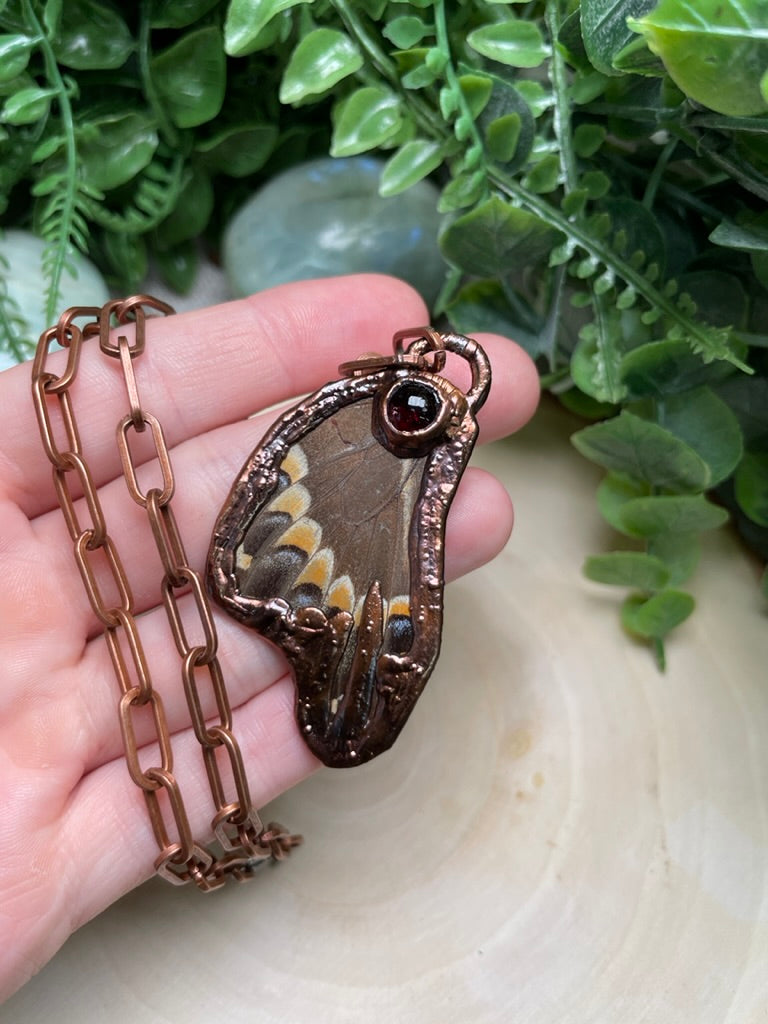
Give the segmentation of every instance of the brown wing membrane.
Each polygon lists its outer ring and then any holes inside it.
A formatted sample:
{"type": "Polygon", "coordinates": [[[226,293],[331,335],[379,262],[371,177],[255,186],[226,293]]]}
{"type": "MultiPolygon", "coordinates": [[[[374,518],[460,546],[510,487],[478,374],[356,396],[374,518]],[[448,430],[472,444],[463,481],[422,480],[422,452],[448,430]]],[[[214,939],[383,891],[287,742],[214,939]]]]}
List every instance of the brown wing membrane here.
{"type": "MultiPolygon", "coordinates": [[[[399,460],[371,437],[371,399],[345,407],[289,449],[279,468],[278,483],[271,497],[252,520],[234,554],[239,593],[260,602],[282,597],[294,613],[304,607],[320,608],[328,618],[339,611],[350,614],[354,621],[345,641],[353,647],[364,601],[372,581],[377,580],[385,608],[385,650],[401,647],[410,589],[409,541],[410,527],[425,459],[399,460]],[[393,614],[396,618],[391,630],[387,627],[393,614]]],[[[342,692],[333,692],[329,699],[342,698],[342,692]]]]}
{"type": "MultiPolygon", "coordinates": [[[[297,682],[297,718],[307,743],[325,764],[339,768],[362,763],[391,747],[429,677],[439,650],[442,618],[443,542],[446,514],[477,433],[473,411],[465,395],[442,378],[395,363],[394,367],[329,384],[282,417],[247,461],[216,524],[209,559],[209,581],[214,597],[234,616],[280,645],[291,663],[297,682]],[[410,450],[411,437],[398,438],[381,418],[389,396],[418,401],[428,392],[441,416],[433,439],[410,450]]],[[[477,402],[483,399],[488,383],[484,363],[476,373],[477,402]]],[[[473,355],[476,343],[453,335],[466,359],[473,355]]]]}
{"type": "Polygon", "coordinates": [[[367,399],[341,409],[288,449],[279,466],[276,488],[245,529],[234,553],[236,585],[241,597],[263,603],[282,598],[295,621],[296,613],[308,608],[320,609],[328,624],[311,644],[296,655],[292,638],[286,635],[282,644],[296,665],[299,690],[299,711],[308,741],[327,760],[327,745],[342,746],[345,758],[352,749],[355,763],[364,754],[363,725],[377,715],[381,695],[375,684],[375,666],[381,654],[406,654],[414,637],[410,611],[411,569],[409,555],[411,526],[425,459],[399,459],[375,440],[371,433],[372,399],[367,399]],[[367,623],[376,619],[376,635],[367,623]],[[363,685],[355,693],[354,680],[363,685]]]}

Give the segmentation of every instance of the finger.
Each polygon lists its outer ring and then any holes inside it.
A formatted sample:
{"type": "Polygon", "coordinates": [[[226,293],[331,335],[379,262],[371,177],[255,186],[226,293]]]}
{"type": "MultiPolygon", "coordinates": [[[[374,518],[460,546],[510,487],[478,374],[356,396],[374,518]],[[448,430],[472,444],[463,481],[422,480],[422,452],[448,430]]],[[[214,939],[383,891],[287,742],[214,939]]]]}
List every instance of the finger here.
{"type": "MultiPolygon", "coordinates": [[[[186,439],[244,417],[283,400],[315,389],[336,374],[336,365],[367,350],[389,348],[395,330],[427,322],[423,300],[405,283],[376,274],[289,284],[225,305],[148,321],[146,350],[134,364],[143,408],[161,419],[170,447],[186,439]]],[[[87,459],[97,484],[113,478],[120,470],[114,439],[115,423],[129,410],[119,362],[102,354],[95,339],[84,342],[73,400],[87,459]]],[[[6,431],[3,448],[7,471],[3,476],[4,484],[30,517],[54,505],[50,468],[42,452],[30,394],[29,365],[8,370],[2,381],[6,431]]],[[[65,353],[52,353],[47,366],[55,373],[63,372],[65,353]]],[[[131,326],[119,329],[130,338],[131,326]]]]}
{"type": "MultiPolygon", "coordinates": [[[[275,414],[268,413],[219,428],[180,444],[170,453],[176,485],[173,506],[191,566],[200,569],[205,563],[210,536],[217,515],[246,457],[259,442],[275,414]]],[[[99,498],[113,543],[127,568],[137,611],[143,611],[159,602],[160,564],[145,511],[132,501],[121,477],[100,488],[99,498]]],[[[499,367],[488,404],[480,413],[485,416],[480,436],[509,433],[530,415],[538,396],[537,379],[526,354],[505,339],[492,336],[484,338],[499,367]]],[[[57,508],[33,521],[38,540],[52,553],[47,566],[68,596],[73,629],[92,637],[98,630],[98,624],[80,584],[64,520],[57,508]]],[[[139,481],[145,493],[152,484],[163,485],[157,466],[147,466],[139,481]]],[[[76,503],[78,522],[86,525],[90,520],[84,501],[76,503]]],[[[486,514],[482,514],[491,538],[495,537],[486,514]]],[[[133,444],[140,462],[140,445],[133,444]]]]}
{"type": "Polygon", "coordinates": [[[540,395],[540,383],[537,369],[532,360],[524,350],[508,338],[494,334],[478,333],[472,335],[483,347],[490,360],[492,368],[492,383],[488,399],[477,417],[480,425],[479,442],[486,443],[515,433],[531,419],[537,407],[540,395]]]}
{"type": "MultiPolygon", "coordinates": [[[[512,507],[505,490],[492,475],[480,470],[467,472],[451,509],[446,532],[446,579],[453,579],[493,558],[504,545],[512,527],[512,507]]],[[[120,756],[123,746],[115,710],[116,688],[111,661],[104,641],[98,636],[88,644],[82,660],[71,673],[72,688],[78,695],[78,707],[88,707],[88,720],[78,729],[76,747],[69,755],[76,759],[82,774],[120,756]]],[[[221,663],[231,704],[237,708],[287,675],[287,664],[278,648],[217,610],[216,619],[221,663]]],[[[154,686],[162,697],[170,731],[185,729],[190,720],[181,680],[181,666],[163,608],[156,608],[141,617],[138,623],[154,686]]],[[[194,629],[194,599],[188,594],[178,602],[190,643],[195,644],[200,628],[194,629]]],[[[137,742],[149,742],[154,727],[149,715],[135,719],[137,742]]],[[[199,681],[205,717],[217,714],[212,692],[204,678],[199,681]]]]}
{"type": "MultiPolygon", "coordinates": [[[[392,334],[405,323],[424,324],[427,315],[421,300],[409,287],[393,279],[372,275],[284,286],[235,303],[164,319],[156,317],[148,326],[149,343],[136,368],[143,408],[160,418],[169,446],[320,386],[336,375],[338,363],[371,348],[387,351],[392,334]]],[[[90,470],[98,486],[121,472],[114,436],[116,425],[128,409],[118,362],[101,354],[94,339],[83,346],[75,405],[90,470]]],[[[3,375],[10,412],[4,451],[3,485],[29,516],[35,515],[55,505],[47,460],[42,455],[29,394],[28,366],[3,375]]],[[[497,336],[483,336],[497,373],[497,383],[482,415],[484,441],[513,431],[530,416],[537,400],[538,380],[531,360],[516,346],[497,336]]],[[[64,353],[58,353],[49,360],[54,372],[60,372],[64,353]]]]}

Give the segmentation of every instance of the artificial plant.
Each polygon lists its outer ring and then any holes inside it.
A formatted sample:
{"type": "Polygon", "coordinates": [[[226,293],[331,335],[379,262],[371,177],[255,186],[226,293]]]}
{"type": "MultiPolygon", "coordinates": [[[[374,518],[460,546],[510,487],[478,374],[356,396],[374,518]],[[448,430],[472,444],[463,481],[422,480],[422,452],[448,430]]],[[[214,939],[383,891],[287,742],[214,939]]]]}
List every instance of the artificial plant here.
{"type": "MultiPolygon", "coordinates": [[[[763,326],[768,305],[768,0],[543,0],[413,0],[173,0],[132,4],[92,0],[8,0],[0,5],[0,205],[5,225],[30,226],[46,240],[47,318],[57,312],[58,281],[74,248],[87,252],[124,289],[139,285],[151,256],[174,287],[187,288],[193,278],[201,237],[213,248],[230,212],[260,181],[308,155],[329,149],[336,157],[378,150],[386,158],[380,192],[390,195],[429,175],[440,184],[446,281],[436,311],[462,330],[496,329],[518,339],[537,361],[544,385],[590,422],[573,436],[577,449],[608,471],[597,496],[601,513],[626,541],[620,550],[587,559],[587,576],[631,590],[621,613],[626,628],[650,641],[663,664],[665,635],[691,613],[694,599],[682,588],[697,565],[700,532],[724,523],[729,509],[754,549],[768,556],[768,337],[763,326]]],[[[28,350],[17,314],[0,284],[1,343],[21,357],[28,350]]]]}

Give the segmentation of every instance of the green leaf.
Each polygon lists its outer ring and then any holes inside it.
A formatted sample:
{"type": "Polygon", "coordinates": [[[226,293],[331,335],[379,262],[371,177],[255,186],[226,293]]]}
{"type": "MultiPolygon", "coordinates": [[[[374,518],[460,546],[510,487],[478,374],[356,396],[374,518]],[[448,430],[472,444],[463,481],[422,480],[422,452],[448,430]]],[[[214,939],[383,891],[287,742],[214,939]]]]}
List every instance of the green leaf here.
{"type": "Polygon", "coordinates": [[[421,18],[406,15],[397,17],[389,21],[381,33],[400,49],[407,49],[417,44],[431,31],[421,18]]]}
{"type": "Polygon", "coordinates": [[[632,31],[627,27],[627,16],[639,17],[653,9],[656,0],[618,0],[618,2],[606,2],[606,0],[582,0],[580,5],[581,29],[585,48],[591,64],[604,75],[615,75],[614,59],[634,38],[632,31]]]}
{"type": "Polygon", "coordinates": [[[707,465],[694,449],[668,430],[625,410],[614,419],[586,427],[572,436],[571,441],[581,454],[607,469],[636,477],[652,485],[678,492],[701,492],[711,484],[711,474],[707,465]]]}
{"type": "Polygon", "coordinates": [[[685,273],[679,277],[678,282],[680,289],[689,294],[697,306],[697,317],[706,323],[721,327],[734,327],[738,329],[746,328],[749,311],[749,298],[739,278],[733,274],[717,269],[704,269],[685,273]]]}
{"type": "Polygon", "coordinates": [[[613,59],[613,66],[617,71],[625,73],[643,75],[654,77],[660,77],[665,74],[664,65],[660,58],[650,50],[644,38],[634,38],[630,43],[616,54],[613,59]]]}
{"type": "Polygon", "coordinates": [[[333,114],[334,127],[330,153],[335,157],[355,155],[372,149],[391,138],[400,130],[402,122],[400,102],[396,95],[382,86],[366,86],[354,92],[335,107],[333,114]]]}
{"type": "Polygon", "coordinates": [[[47,136],[33,151],[31,157],[32,163],[41,163],[48,159],[65,145],[67,139],[62,135],[55,134],[47,136]]]}
{"type": "Polygon", "coordinates": [[[196,278],[199,264],[199,250],[197,245],[193,240],[181,243],[170,249],[158,252],[156,256],[158,268],[165,282],[178,294],[187,294],[193,285],[196,278]]]}
{"type": "Polygon", "coordinates": [[[700,560],[701,548],[697,533],[662,533],[648,538],[646,547],[647,553],[661,559],[667,567],[670,573],[669,586],[676,587],[685,582],[692,576],[700,560]]]}
{"type": "Polygon", "coordinates": [[[533,146],[536,128],[530,106],[519,89],[497,76],[488,74],[492,87],[491,94],[478,119],[478,125],[485,136],[492,159],[503,162],[507,173],[512,173],[525,165],[533,146]]]}
{"type": "Polygon", "coordinates": [[[730,221],[724,220],[709,234],[709,240],[719,246],[752,253],[768,253],[768,226],[761,223],[736,224],[730,221]]]}
{"type": "Polygon", "coordinates": [[[163,250],[172,248],[197,237],[205,230],[213,210],[214,202],[213,188],[206,172],[201,168],[195,167],[185,185],[170,215],[161,222],[157,229],[157,249],[163,250]]]}
{"type": "Polygon", "coordinates": [[[226,85],[226,59],[223,49],[221,32],[216,26],[208,26],[187,33],[167,49],[152,59],[150,68],[153,81],[165,104],[171,118],[178,127],[189,128],[209,121],[219,113],[223,103],[226,85]]]}
{"type": "MultiPolygon", "coordinates": [[[[582,188],[577,188],[565,193],[561,201],[561,208],[564,214],[570,219],[578,216],[584,212],[588,198],[587,190],[582,188]]],[[[556,266],[567,261],[575,248],[572,244],[570,254],[563,260],[562,255],[559,251],[555,258],[555,262],[550,261],[550,266],[556,266]]]]}
{"type": "Polygon", "coordinates": [[[583,333],[576,345],[571,356],[571,373],[576,386],[599,402],[618,403],[625,397],[626,389],[620,377],[622,346],[621,314],[613,304],[597,295],[593,304],[595,320],[590,329],[583,333]]]}
{"type": "Polygon", "coordinates": [[[516,152],[523,122],[518,112],[514,112],[496,118],[490,122],[486,131],[486,137],[489,154],[493,160],[502,163],[507,163],[512,160],[516,152]]]}
{"type": "Polygon", "coordinates": [[[35,197],[42,197],[50,194],[61,186],[67,179],[67,175],[59,170],[46,175],[41,179],[37,180],[32,187],[31,192],[35,197]]]}
{"type": "Polygon", "coordinates": [[[126,183],[148,165],[158,147],[158,137],[155,123],[142,113],[129,112],[120,114],[105,115],[89,123],[92,135],[88,143],[80,148],[80,165],[85,179],[99,190],[108,191],[126,183]]]}
{"type": "MultiPolygon", "coordinates": [[[[143,236],[111,232],[105,232],[102,239],[102,244],[106,254],[108,265],[131,294],[139,292],[148,272],[147,244],[143,236]]],[[[109,269],[102,266],[102,270],[109,269]]]]}
{"type": "Polygon", "coordinates": [[[278,130],[275,125],[254,123],[224,128],[208,139],[198,143],[196,150],[203,165],[211,171],[221,173],[233,177],[245,177],[261,169],[273,152],[278,140],[278,130]]]}
{"type": "Polygon", "coordinates": [[[62,12],[54,45],[54,52],[59,63],[71,68],[81,70],[111,69],[121,67],[134,50],[134,41],[127,24],[111,5],[94,0],[68,0],[62,6],[62,12]]]}
{"type": "Polygon", "coordinates": [[[511,19],[486,25],[472,31],[467,37],[467,44],[480,54],[505,65],[522,68],[535,68],[542,64],[550,52],[536,22],[517,19],[511,19]]]}
{"type": "Polygon", "coordinates": [[[380,179],[379,194],[385,197],[394,195],[404,191],[439,167],[443,160],[443,148],[439,143],[424,139],[414,139],[402,146],[388,161],[382,170],[380,179]]]}
{"type": "MultiPolygon", "coordinates": [[[[56,36],[61,19],[63,6],[63,0],[47,0],[44,6],[43,15],[43,24],[49,37],[52,38],[56,36]]],[[[0,5],[0,11],[6,5],[4,0],[0,5]]]]}
{"type": "Polygon", "coordinates": [[[647,538],[663,533],[691,533],[718,528],[728,521],[728,514],[726,510],[709,502],[703,495],[653,495],[629,500],[621,508],[620,519],[624,527],[623,531],[631,536],[647,538]]]}
{"type": "Polygon", "coordinates": [[[446,85],[441,88],[439,94],[439,101],[440,111],[445,121],[449,121],[459,108],[459,102],[460,90],[454,86],[450,86],[446,85]]]}
{"type": "Polygon", "coordinates": [[[667,585],[669,577],[668,569],[661,560],[642,552],[618,551],[601,555],[591,556],[586,559],[583,570],[587,578],[596,582],[612,585],[630,587],[650,591],[659,590],[667,585]]]}
{"type": "Polygon", "coordinates": [[[606,92],[610,80],[602,74],[593,70],[591,74],[577,74],[569,89],[570,97],[576,105],[584,105],[590,103],[606,92]]]}
{"type": "Polygon", "coordinates": [[[594,200],[603,198],[609,192],[611,185],[610,179],[604,172],[593,170],[585,173],[579,180],[579,184],[587,193],[589,199],[594,200]]]}
{"type": "Polygon", "coordinates": [[[629,399],[648,397],[660,398],[721,380],[733,373],[733,367],[724,361],[704,363],[701,357],[692,351],[687,342],[664,340],[640,345],[623,356],[620,368],[621,378],[626,387],[629,399]]]}
{"type": "Polygon", "coordinates": [[[606,128],[602,125],[591,123],[584,123],[577,126],[573,134],[573,144],[575,153],[579,156],[586,159],[590,158],[603,146],[607,133],[606,128]]]}
{"type": "Polygon", "coordinates": [[[768,449],[768,377],[748,377],[739,375],[732,377],[717,387],[717,392],[737,418],[742,431],[745,447],[759,449],[768,449]]]}
{"type": "Polygon", "coordinates": [[[534,214],[513,206],[495,195],[460,217],[447,227],[440,239],[440,247],[446,259],[454,265],[472,275],[493,277],[498,274],[532,265],[545,257],[552,247],[562,241],[562,234],[548,225],[534,214]]]}
{"type": "Polygon", "coordinates": [[[426,63],[426,59],[431,51],[427,48],[422,47],[394,53],[396,58],[412,61],[410,69],[402,75],[400,83],[405,89],[414,90],[425,88],[433,84],[438,76],[438,72],[426,63]]]}
{"type": "MultiPolygon", "coordinates": [[[[558,399],[564,408],[583,420],[592,421],[602,420],[615,415],[618,410],[616,406],[598,402],[590,396],[584,394],[577,387],[573,387],[568,390],[559,394],[558,399]]],[[[533,354],[527,347],[523,345],[529,353],[533,354]]]]}
{"type": "Polygon", "coordinates": [[[686,592],[670,589],[664,590],[646,599],[638,595],[632,595],[626,600],[622,609],[622,624],[628,632],[647,639],[661,639],[688,618],[695,608],[695,602],[692,596],[686,592]]]}
{"type": "Polygon", "coordinates": [[[736,471],[734,481],[735,497],[742,511],[754,522],[763,527],[768,527],[768,452],[746,452],[736,471]]]}
{"type": "Polygon", "coordinates": [[[34,43],[28,36],[20,34],[1,34],[0,39],[0,82],[10,81],[18,76],[26,69],[34,43]]]}
{"type": "Polygon", "coordinates": [[[522,98],[526,104],[533,118],[538,118],[554,105],[554,95],[540,83],[532,80],[523,79],[516,81],[515,90],[522,98]]]}
{"type": "Polygon", "coordinates": [[[661,0],[654,10],[639,19],[628,19],[630,27],[644,35],[652,51],[660,56],[670,77],[687,96],[720,113],[738,116],[756,115],[768,111],[768,105],[761,92],[760,81],[768,63],[768,6],[763,2],[744,3],[739,0],[661,0]]]}
{"type": "Polygon", "coordinates": [[[303,37],[293,52],[285,69],[280,87],[279,98],[282,103],[289,104],[297,103],[307,97],[325,93],[340,81],[362,68],[363,60],[357,47],[346,34],[338,30],[321,27],[310,32],[303,37]]]}
{"type": "Polygon", "coordinates": [[[50,105],[50,101],[55,92],[51,89],[45,89],[35,86],[31,86],[22,89],[10,96],[4,104],[0,118],[3,122],[14,125],[32,124],[42,119],[46,114],[50,105]]]}
{"type": "Polygon", "coordinates": [[[260,48],[262,41],[262,33],[276,15],[291,8],[313,0],[230,0],[226,18],[224,31],[225,35],[224,44],[226,53],[232,56],[244,56],[260,48]]]}
{"type": "Polygon", "coordinates": [[[485,173],[481,170],[473,172],[461,173],[451,180],[442,191],[438,204],[438,212],[443,213],[452,212],[472,205],[480,199],[486,190],[487,183],[485,173]]]}
{"type": "Polygon", "coordinates": [[[514,337],[514,329],[517,325],[512,309],[498,280],[478,280],[465,285],[459,292],[448,308],[447,313],[453,327],[462,332],[486,331],[514,337]]]}
{"type": "Polygon", "coordinates": [[[654,262],[663,270],[666,265],[666,243],[657,218],[641,202],[625,197],[616,198],[608,197],[600,202],[599,209],[610,217],[612,229],[617,234],[621,234],[621,238],[628,254],[637,253],[641,254],[637,261],[640,266],[654,262]]]}
{"type": "Polygon", "coordinates": [[[693,391],[667,397],[659,408],[659,417],[669,431],[688,444],[708,466],[710,478],[709,486],[714,486],[729,477],[741,460],[743,449],[742,434],[736,417],[723,400],[706,386],[693,391]]]}
{"type": "Polygon", "coordinates": [[[598,487],[597,494],[598,507],[602,516],[613,528],[622,533],[627,533],[622,516],[622,510],[627,503],[634,499],[648,496],[650,489],[648,483],[621,473],[613,473],[606,474],[598,487]]]}
{"type": "Polygon", "coordinates": [[[561,173],[561,162],[557,153],[550,153],[534,164],[525,176],[523,182],[525,187],[538,194],[546,194],[555,190],[560,183],[561,173]]]}
{"type": "Polygon", "coordinates": [[[557,20],[548,19],[550,28],[556,31],[556,39],[558,48],[566,63],[578,71],[582,71],[586,68],[592,69],[588,61],[582,37],[579,5],[569,4],[570,12],[564,12],[564,17],[556,8],[557,20]]]}
{"type": "Polygon", "coordinates": [[[427,51],[425,55],[425,64],[436,76],[442,74],[449,63],[450,58],[448,53],[440,46],[432,46],[427,51]]]}
{"type": "Polygon", "coordinates": [[[493,88],[493,81],[489,75],[472,73],[461,75],[458,80],[461,93],[472,118],[477,118],[486,106],[491,96],[493,88]]]}
{"type": "Polygon", "coordinates": [[[183,28],[198,20],[211,9],[216,6],[219,0],[165,0],[160,4],[153,5],[152,10],[151,24],[153,28],[183,28]]]}

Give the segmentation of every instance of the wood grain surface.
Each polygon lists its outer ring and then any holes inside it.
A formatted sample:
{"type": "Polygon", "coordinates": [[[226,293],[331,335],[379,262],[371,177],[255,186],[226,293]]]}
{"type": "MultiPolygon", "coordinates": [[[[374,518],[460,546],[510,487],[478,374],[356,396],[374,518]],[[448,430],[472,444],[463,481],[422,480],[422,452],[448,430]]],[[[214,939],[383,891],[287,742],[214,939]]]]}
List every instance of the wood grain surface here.
{"type": "Polygon", "coordinates": [[[217,1020],[278,1024],[754,1024],[768,1019],[768,619],[757,588],[758,569],[727,529],[706,538],[703,562],[693,582],[699,609],[668,645],[668,673],[659,675],[647,650],[622,635],[616,619],[620,594],[586,582],[579,573],[583,557],[611,542],[595,511],[596,473],[566,442],[575,423],[549,404],[520,436],[479,452],[476,461],[501,475],[515,499],[517,524],[508,548],[496,562],[448,588],[443,656],[406,729],[391,752],[353,772],[324,771],[276,802],[271,814],[304,832],[307,842],[291,860],[250,883],[210,897],[151,881],[76,934],[44,971],[0,1010],[2,1024],[102,1024],[195,1024],[217,1020]]]}

